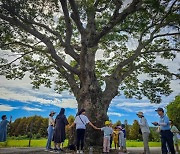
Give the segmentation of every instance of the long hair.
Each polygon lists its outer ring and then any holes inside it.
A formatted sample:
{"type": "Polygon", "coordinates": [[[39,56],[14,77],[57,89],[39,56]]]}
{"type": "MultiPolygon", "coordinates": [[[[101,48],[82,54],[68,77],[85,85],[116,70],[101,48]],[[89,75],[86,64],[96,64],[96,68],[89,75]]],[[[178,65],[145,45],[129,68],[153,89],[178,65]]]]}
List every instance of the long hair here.
{"type": "Polygon", "coordinates": [[[61,108],[59,115],[64,115],[65,111],[65,109],[63,108],[61,108]]]}
{"type": "Polygon", "coordinates": [[[85,112],[85,109],[81,109],[77,114],[77,116],[83,114],[81,113],[85,112]]]}

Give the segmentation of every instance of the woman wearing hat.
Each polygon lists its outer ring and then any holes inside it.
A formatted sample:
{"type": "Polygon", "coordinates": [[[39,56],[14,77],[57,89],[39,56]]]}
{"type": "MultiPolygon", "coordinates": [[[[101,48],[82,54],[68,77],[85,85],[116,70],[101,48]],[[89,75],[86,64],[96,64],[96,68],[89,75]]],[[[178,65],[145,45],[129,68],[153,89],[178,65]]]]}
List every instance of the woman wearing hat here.
{"type": "Polygon", "coordinates": [[[87,123],[88,124],[94,128],[95,129],[97,129],[97,127],[92,124],[89,120],[87,116],[85,114],[85,109],[81,109],[77,114],[75,120],[69,128],[74,127],[72,126],[76,125],[76,130],[77,134],[76,132],[77,136],[76,135],[77,139],[77,153],[83,153],[84,141],[85,131],[87,123]],[[80,142],[81,144],[81,150],[79,150],[80,148],[80,142]]]}
{"type": "Polygon", "coordinates": [[[54,111],[51,111],[49,115],[49,123],[47,131],[48,131],[48,138],[46,146],[46,150],[52,150],[51,145],[52,137],[53,139],[54,125],[55,123],[54,122],[53,115],[54,117],[55,113],[54,111]]]}
{"type": "Polygon", "coordinates": [[[146,119],[145,118],[143,114],[143,112],[138,112],[137,115],[140,119],[139,123],[138,121],[142,134],[144,147],[144,153],[146,154],[150,154],[150,152],[148,142],[150,132],[149,127],[149,126],[146,119]]]}

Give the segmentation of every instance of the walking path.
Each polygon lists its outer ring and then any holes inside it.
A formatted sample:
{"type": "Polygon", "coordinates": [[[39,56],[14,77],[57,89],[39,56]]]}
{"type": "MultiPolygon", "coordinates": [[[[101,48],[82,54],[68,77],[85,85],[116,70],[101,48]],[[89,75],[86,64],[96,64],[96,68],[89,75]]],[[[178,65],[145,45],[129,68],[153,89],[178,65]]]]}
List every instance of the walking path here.
{"type": "MultiPolygon", "coordinates": [[[[11,153],[16,154],[51,154],[56,152],[53,152],[45,151],[45,148],[0,148],[0,154],[13,154],[11,153]]],[[[128,147],[127,150],[128,150],[128,154],[142,154],[143,152],[143,148],[141,147],[133,148],[135,147],[128,147]]],[[[151,154],[161,154],[161,153],[160,147],[150,147],[151,154]]],[[[115,152],[110,152],[110,154],[112,153],[113,154],[126,154],[121,152],[116,151],[112,150],[115,152]]],[[[75,154],[75,152],[59,152],[59,154],[61,153],[62,154],[69,154],[73,153],[75,154]]],[[[86,152],[83,154],[99,154],[96,152],[86,152]]],[[[56,153],[58,153],[57,151],[56,153]]]]}

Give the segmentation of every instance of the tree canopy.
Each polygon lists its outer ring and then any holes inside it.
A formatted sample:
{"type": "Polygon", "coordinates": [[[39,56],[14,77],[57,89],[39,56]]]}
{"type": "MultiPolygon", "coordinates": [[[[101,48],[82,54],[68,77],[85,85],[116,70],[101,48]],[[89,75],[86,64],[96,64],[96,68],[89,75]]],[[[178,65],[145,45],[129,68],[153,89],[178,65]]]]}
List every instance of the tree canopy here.
{"type": "Polygon", "coordinates": [[[172,92],[169,86],[170,80],[180,76],[171,71],[165,64],[156,61],[157,57],[173,60],[180,49],[179,37],[180,33],[179,28],[180,18],[178,0],[132,0],[132,2],[127,0],[85,0],[81,1],[69,0],[19,0],[15,1],[11,0],[0,0],[0,47],[6,55],[7,50],[11,51],[10,55],[16,56],[11,62],[1,56],[1,66],[0,75],[5,75],[7,79],[22,79],[27,71],[34,87],[38,89],[41,84],[47,87],[52,87],[52,78],[56,78],[55,83],[55,91],[69,90],[73,92],[76,98],[81,95],[79,91],[85,90],[84,84],[92,85],[89,89],[93,89],[93,82],[101,88],[104,95],[108,95],[111,99],[119,93],[122,93],[129,98],[134,97],[140,99],[145,95],[152,102],[159,103],[161,100],[161,95],[168,95],[172,92]],[[146,73],[150,77],[141,81],[138,79],[138,75],[146,73]],[[95,57],[97,52],[105,58],[100,59],[95,57]],[[84,75],[89,75],[84,79],[84,75]],[[132,44],[128,43],[133,40],[132,44]]]}

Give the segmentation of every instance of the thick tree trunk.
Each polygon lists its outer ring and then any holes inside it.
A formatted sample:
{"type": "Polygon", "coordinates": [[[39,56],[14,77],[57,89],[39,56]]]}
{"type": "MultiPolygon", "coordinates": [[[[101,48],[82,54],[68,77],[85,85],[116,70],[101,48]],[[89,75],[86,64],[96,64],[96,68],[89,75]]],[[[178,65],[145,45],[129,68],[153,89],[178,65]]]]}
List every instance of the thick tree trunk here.
{"type": "MultiPolygon", "coordinates": [[[[79,110],[83,108],[86,110],[86,115],[89,119],[96,127],[100,128],[104,126],[104,122],[107,120],[108,120],[107,112],[108,108],[108,105],[107,105],[102,102],[101,95],[98,94],[98,91],[97,93],[93,92],[94,93],[90,92],[89,93],[86,98],[84,98],[83,102],[80,102],[78,106],[78,108],[79,110]],[[89,97],[93,97],[93,99],[89,99],[89,97]]],[[[103,135],[103,134],[100,130],[96,130],[94,129],[89,125],[87,125],[86,134],[85,142],[86,147],[91,146],[102,146],[103,140],[102,141],[103,135]]]]}
{"type": "MultiPolygon", "coordinates": [[[[107,112],[110,102],[103,102],[102,96],[102,91],[98,85],[98,84],[95,78],[94,78],[91,83],[89,86],[89,84],[85,84],[81,89],[78,96],[80,96],[77,98],[78,104],[78,110],[82,109],[83,107],[86,111],[86,115],[92,123],[96,126],[100,128],[104,126],[104,122],[107,120],[108,120],[107,112]]],[[[85,146],[98,146],[102,145],[103,141],[102,143],[103,134],[100,130],[96,130],[92,128],[92,127],[88,125],[87,127],[86,134],[85,142],[86,142],[85,146]]]]}

